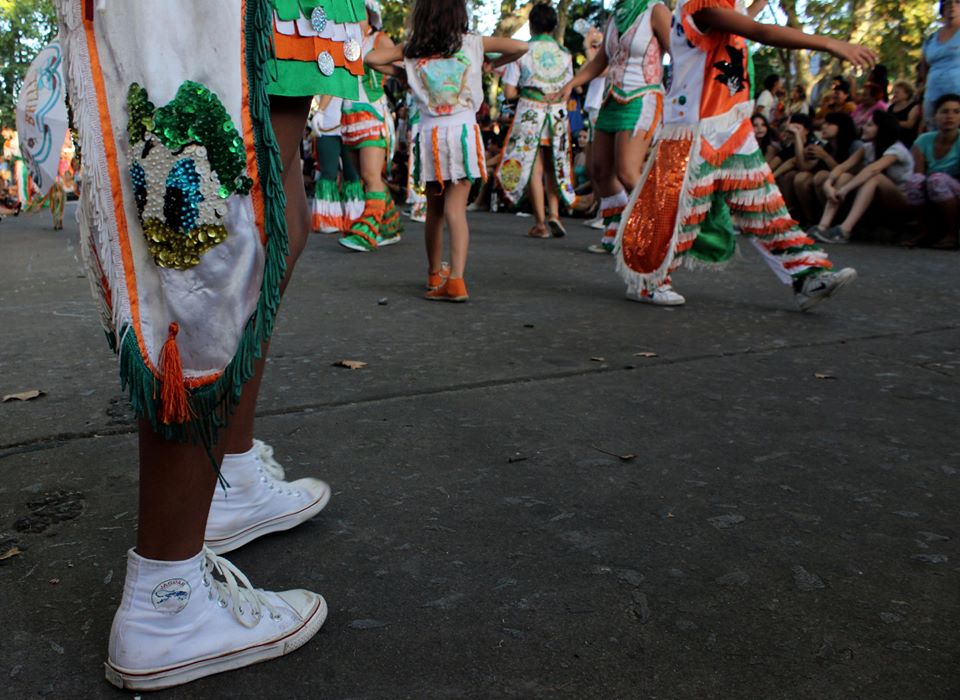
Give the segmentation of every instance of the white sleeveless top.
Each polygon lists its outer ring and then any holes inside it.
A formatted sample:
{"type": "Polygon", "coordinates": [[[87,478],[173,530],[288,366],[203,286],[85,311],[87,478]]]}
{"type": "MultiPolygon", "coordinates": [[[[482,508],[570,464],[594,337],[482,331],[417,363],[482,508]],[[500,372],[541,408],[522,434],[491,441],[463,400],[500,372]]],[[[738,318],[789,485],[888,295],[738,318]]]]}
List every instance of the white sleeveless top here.
{"type": "Polygon", "coordinates": [[[663,79],[662,56],[661,48],[652,28],[652,11],[659,2],[651,2],[647,9],[640,14],[628,30],[621,36],[613,19],[609,20],[605,33],[604,48],[608,58],[607,93],[622,102],[627,102],[640,95],[639,91],[654,85],[659,86],[663,79]]]}
{"type": "Polygon", "coordinates": [[[508,65],[503,77],[504,83],[522,88],[528,87],[540,90],[546,94],[557,92],[573,77],[572,58],[569,52],[552,39],[534,39],[529,42],[529,50],[518,60],[508,65]]]}
{"type": "Polygon", "coordinates": [[[475,114],[483,100],[482,76],[483,53],[482,37],[475,34],[465,34],[462,39],[461,48],[450,57],[404,58],[408,82],[421,114],[425,116],[441,117],[464,113],[475,114]]]}

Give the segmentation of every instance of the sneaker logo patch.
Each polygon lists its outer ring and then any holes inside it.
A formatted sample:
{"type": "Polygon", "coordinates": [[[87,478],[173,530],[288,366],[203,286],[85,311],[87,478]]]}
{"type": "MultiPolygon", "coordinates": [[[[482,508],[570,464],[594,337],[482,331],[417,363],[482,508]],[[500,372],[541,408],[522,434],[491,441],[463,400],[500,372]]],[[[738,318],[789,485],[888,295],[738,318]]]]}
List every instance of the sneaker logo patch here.
{"type": "Polygon", "coordinates": [[[191,585],[184,578],[173,578],[162,582],[155,587],[152,593],[151,598],[154,608],[160,612],[171,614],[177,614],[185,608],[189,600],[191,592],[191,585]]]}

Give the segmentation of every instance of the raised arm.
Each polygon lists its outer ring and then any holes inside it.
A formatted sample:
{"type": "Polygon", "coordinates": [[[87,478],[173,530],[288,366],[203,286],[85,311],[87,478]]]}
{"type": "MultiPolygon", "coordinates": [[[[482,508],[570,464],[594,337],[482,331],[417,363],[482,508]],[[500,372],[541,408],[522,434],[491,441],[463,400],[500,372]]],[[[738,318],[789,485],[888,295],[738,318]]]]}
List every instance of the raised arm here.
{"type": "Polygon", "coordinates": [[[405,72],[401,65],[396,65],[403,60],[403,44],[396,45],[386,36],[386,41],[380,46],[368,53],[363,62],[368,66],[384,74],[394,76],[404,76],[405,72]],[[389,45],[385,44],[389,41],[389,45]]]}
{"type": "Polygon", "coordinates": [[[522,57],[528,50],[529,46],[527,43],[503,37],[483,37],[483,47],[484,53],[499,53],[500,55],[497,59],[490,61],[491,67],[497,67],[511,63],[522,57]]]}
{"type": "Polygon", "coordinates": [[[653,9],[651,21],[651,26],[663,53],[670,53],[670,36],[671,14],[670,10],[663,4],[656,4],[653,9]]]}
{"type": "Polygon", "coordinates": [[[693,20],[701,31],[717,30],[738,35],[765,45],[789,49],[809,49],[827,52],[860,68],[869,68],[876,64],[878,60],[876,53],[866,47],[823,36],[808,34],[792,28],[760,23],[731,9],[721,8],[707,8],[694,13],[693,20]]]}

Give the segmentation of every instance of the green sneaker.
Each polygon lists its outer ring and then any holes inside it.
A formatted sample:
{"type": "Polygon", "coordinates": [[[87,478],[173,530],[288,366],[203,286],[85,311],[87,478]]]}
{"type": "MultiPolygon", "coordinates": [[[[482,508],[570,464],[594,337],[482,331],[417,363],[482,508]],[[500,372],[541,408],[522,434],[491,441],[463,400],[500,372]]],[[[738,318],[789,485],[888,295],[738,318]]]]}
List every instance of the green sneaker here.
{"type": "Polygon", "coordinates": [[[358,234],[349,234],[338,239],[339,244],[351,250],[362,252],[370,252],[376,249],[378,245],[372,242],[367,238],[358,234]]]}

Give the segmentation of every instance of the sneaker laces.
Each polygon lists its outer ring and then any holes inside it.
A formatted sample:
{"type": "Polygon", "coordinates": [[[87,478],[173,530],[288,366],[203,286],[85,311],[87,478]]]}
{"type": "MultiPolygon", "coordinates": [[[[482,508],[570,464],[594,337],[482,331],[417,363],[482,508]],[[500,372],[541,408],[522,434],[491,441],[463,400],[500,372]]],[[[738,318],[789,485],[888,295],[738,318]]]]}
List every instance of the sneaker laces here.
{"type": "Polygon", "coordinates": [[[266,474],[276,480],[285,481],[285,470],[274,457],[274,450],[270,445],[260,440],[254,439],[253,443],[258,457],[266,474]]]}
{"type": "Polygon", "coordinates": [[[209,595],[211,599],[216,595],[220,607],[225,608],[232,603],[234,617],[247,628],[253,628],[258,624],[264,607],[269,611],[271,619],[279,620],[281,616],[277,608],[269,602],[261,589],[255,589],[244,574],[228,560],[218,556],[208,548],[204,548],[205,556],[203,564],[203,584],[211,588],[209,595]],[[252,615],[245,618],[245,605],[252,615]],[[212,576],[214,572],[222,576],[222,581],[212,576]]]}
{"type": "Polygon", "coordinates": [[[292,488],[290,483],[285,480],[285,470],[274,457],[274,452],[272,446],[259,440],[254,439],[254,444],[259,463],[257,468],[261,475],[261,481],[270,489],[289,496],[301,496],[301,490],[292,488]]]}

